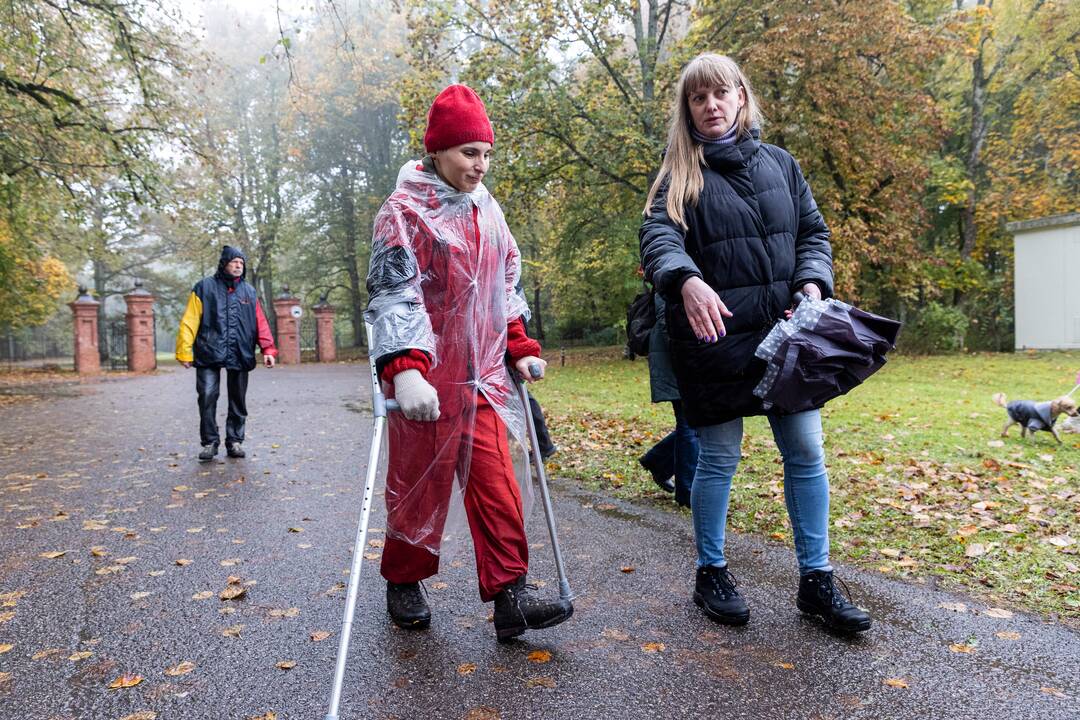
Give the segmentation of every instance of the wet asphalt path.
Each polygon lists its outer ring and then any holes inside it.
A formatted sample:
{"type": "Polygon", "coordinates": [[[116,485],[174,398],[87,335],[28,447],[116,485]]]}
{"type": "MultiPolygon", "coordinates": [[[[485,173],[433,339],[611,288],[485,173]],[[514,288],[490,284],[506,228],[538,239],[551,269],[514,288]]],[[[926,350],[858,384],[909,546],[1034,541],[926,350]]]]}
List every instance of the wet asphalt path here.
{"type": "MultiPolygon", "coordinates": [[[[199,465],[193,374],[180,370],[64,388],[62,396],[0,408],[0,716],[4,720],[119,720],[324,719],[370,432],[363,365],[306,366],[254,372],[249,388],[248,459],[199,465]],[[109,689],[124,674],[143,677],[133,688],[109,689]],[[237,600],[218,599],[229,586],[246,589],[237,600]],[[170,676],[184,660],[195,667],[170,676]]],[[[738,535],[730,540],[732,564],[753,611],[749,626],[733,630],[708,621],[691,602],[693,543],[687,517],[658,508],[615,502],[556,481],[556,510],[577,600],[575,617],[556,629],[528,633],[522,642],[499,646],[476,590],[471,554],[463,552],[428,584],[435,621],[426,633],[400,632],[388,622],[375,561],[365,564],[341,718],[571,719],[602,718],[1080,718],[1080,634],[1031,616],[993,617],[979,601],[848,569],[841,572],[877,623],[869,635],[853,640],[831,635],[795,612],[793,554],[781,546],[738,535]],[[949,644],[974,646],[972,654],[952,652],[949,644]]],[[[554,571],[539,508],[532,519],[533,575],[554,593],[554,571]]],[[[368,554],[377,556],[383,518],[377,502],[368,554]]]]}

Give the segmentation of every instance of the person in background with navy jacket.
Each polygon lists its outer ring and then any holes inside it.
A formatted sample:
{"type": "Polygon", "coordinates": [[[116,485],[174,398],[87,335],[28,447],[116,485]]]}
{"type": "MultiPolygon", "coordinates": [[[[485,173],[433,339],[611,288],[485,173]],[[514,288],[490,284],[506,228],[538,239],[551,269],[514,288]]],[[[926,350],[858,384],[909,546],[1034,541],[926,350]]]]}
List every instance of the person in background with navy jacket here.
{"type": "Polygon", "coordinates": [[[241,458],[246,455],[242,448],[247,414],[246,401],[248,373],[256,367],[255,346],[261,350],[266,368],[274,368],[277,351],[270,328],[252,285],[245,282],[246,258],[239,249],[226,245],[222,250],[216,274],[198,281],[193,288],[180,324],[176,345],[176,358],[185,368],[196,367],[196,386],[200,416],[200,438],[202,449],[198,456],[200,461],[207,462],[215,457],[221,441],[215,415],[220,389],[220,372],[223,367],[227,373],[228,413],[226,428],[226,450],[229,457],[241,458]]]}

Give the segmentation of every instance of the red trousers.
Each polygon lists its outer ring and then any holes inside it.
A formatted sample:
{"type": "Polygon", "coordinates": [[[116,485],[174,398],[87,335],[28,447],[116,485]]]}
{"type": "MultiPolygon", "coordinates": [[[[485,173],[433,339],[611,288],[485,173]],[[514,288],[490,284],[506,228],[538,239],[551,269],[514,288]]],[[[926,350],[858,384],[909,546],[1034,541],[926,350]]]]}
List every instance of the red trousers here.
{"type": "Polygon", "coordinates": [[[439,549],[455,475],[465,482],[464,503],[474,547],[481,599],[487,602],[512,581],[528,572],[528,550],[520,490],[513,468],[505,424],[480,393],[473,428],[465,427],[461,417],[443,418],[435,422],[411,422],[397,414],[391,416],[386,497],[389,530],[381,562],[381,575],[392,583],[416,582],[438,573],[439,556],[427,548],[439,549]]]}

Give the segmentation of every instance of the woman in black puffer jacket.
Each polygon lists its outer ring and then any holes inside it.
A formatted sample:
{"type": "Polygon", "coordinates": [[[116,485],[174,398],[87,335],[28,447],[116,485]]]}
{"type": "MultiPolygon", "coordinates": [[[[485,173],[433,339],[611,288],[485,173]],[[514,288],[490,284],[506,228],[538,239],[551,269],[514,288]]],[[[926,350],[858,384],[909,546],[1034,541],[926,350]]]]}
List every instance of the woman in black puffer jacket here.
{"type": "Polygon", "coordinates": [[[757,345],[791,305],[794,291],[821,299],[832,294],[833,278],[829,233],[796,161],[786,151],[760,141],[761,116],[751,86],[739,66],[728,57],[705,53],[684,67],[677,87],[667,151],[649,195],[640,235],[641,260],[647,277],[667,301],[667,320],[673,364],[687,419],[699,431],[700,451],[691,499],[698,556],[694,600],[713,619],[730,624],[745,624],[750,613],[723,556],[726,520],[731,483],[740,457],[743,416],[767,415],[784,462],[785,496],[801,575],[797,603],[802,611],[820,615],[830,626],[851,632],[870,628],[870,616],[846,600],[835,588],[828,553],[828,487],[819,410],[786,415],[767,413],[752,391],[764,375],[765,363],[753,356],[757,345]]]}

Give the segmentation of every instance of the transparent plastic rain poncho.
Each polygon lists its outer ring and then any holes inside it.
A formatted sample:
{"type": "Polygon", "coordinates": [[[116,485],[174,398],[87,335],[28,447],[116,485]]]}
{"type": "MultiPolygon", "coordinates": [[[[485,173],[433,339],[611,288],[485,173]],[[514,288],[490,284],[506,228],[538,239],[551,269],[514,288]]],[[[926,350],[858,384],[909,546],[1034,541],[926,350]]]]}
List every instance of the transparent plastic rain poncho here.
{"type": "Polygon", "coordinates": [[[497,202],[482,184],[470,194],[455,189],[415,160],[400,169],[395,192],[386,200],[375,219],[368,278],[369,304],[364,319],[373,326],[371,355],[374,360],[412,349],[424,350],[433,360],[427,379],[438,392],[440,416],[436,422],[413,422],[395,411],[388,418],[389,468],[409,467],[407,475],[387,484],[387,535],[442,555],[466,532],[462,497],[470,467],[478,397],[480,392],[506,425],[526,518],[533,502],[526,461],[525,409],[505,361],[508,321],[528,316],[528,308],[519,287],[521,266],[519,251],[497,202]]]}

